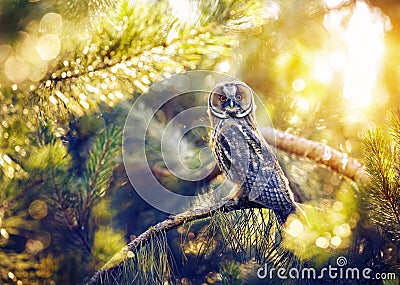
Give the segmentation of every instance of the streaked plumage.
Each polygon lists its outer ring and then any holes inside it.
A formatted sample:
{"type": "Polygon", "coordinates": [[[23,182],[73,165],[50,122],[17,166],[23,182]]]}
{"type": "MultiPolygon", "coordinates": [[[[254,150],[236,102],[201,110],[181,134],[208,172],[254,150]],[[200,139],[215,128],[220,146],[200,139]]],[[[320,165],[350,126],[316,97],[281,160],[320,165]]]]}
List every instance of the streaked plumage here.
{"type": "Polygon", "coordinates": [[[241,81],[219,83],[211,92],[209,98],[209,114],[213,131],[211,142],[218,166],[237,187],[228,197],[232,199],[244,197],[274,211],[279,223],[283,224],[290,213],[294,212],[297,206],[295,202],[287,180],[281,168],[275,155],[258,130],[254,112],[255,108],[253,95],[251,89],[241,81]]]}

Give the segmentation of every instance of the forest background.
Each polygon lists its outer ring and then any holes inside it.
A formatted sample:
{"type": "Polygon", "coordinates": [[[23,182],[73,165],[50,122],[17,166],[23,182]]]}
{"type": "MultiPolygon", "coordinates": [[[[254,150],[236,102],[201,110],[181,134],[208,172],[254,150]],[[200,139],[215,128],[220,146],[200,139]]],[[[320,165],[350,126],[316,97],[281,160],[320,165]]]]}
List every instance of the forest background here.
{"type": "MultiPolygon", "coordinates": [[[[283,262],[274,255],[267,261],[282,266],[312,266],[319,268],[335,263],[338,257],[345,256],[348,264],[358,268],[370,267],[376,272],[397,274],[397,280],[374,281],[397,285],[399,277],[400,201],[400,120],[399,109],[400,51],[400,4],[397,0],[374,1],[332,0],[260,1],[208,0],[195,1],[51,0],[1,0],[0,7],[0,278],[2,284],[79,284],[87,282],[93,273],[104,265],[127,243],[154,224],[167,218],[168,214],[158,210],[145,202],[133,188],[125,172],[121,150],[123,127],[132,104],[141,96],[146,96],[152,84],[192,70],[206,70],[227,73],[247,83],[261,99],[269,114],[270,122],[261,121],[260,125],[270,124],[276,129],[326,145],[347,154],[341,162],[344,168],[351,157],[365,165],[367,181],[347,177],[314,161],[279,150],[277,154],[299,201],[323,209],[325,214],[311,213],[309,226],[296,217],[290,219],[283,249],[297,262],[283,262]]],[[[206,235],[217,220],[204,220],[180,226],[162,234],[158,246],[166,251],[144,251],[155,256],[158,265],[166,255],[173,258],[175,266],[156,269],[156,278],[151,264],[142,265],[143,280],[184,284],[234,284],[264,282],[257,279],[256,270],[264,263],[246,251],[244,257],[226,237],[233,213],[221,213],[220,220],[226,219],[214,235],[206,235]]],[[[173,176],[159,157],[158,139],[150,130],[148,155],[156,178],[179,193],[202,193],[220,181],[218,173],[209,179],[193,182],[184,181],[173,176]]],[[[207,131],[203,130],[185,140],[188,145],[184,154],[195,167],[200,150],[207,144],[207,131]]],[[[153,133],[159,133],[187,102],[177,106],[168,106],[156,114],[153,133]]],[[[252,211],[240,210],[237,214],[245,229],[240,233],[245,237],[252,211]]],[[[252,248],[263,246],[249,235],[252,248]]],[[[135,272],[131,265],[124,264],[123,272],[135,272]]],[[[148,116],[145,108],[138,118],[148,116]]],[[[331,159],[328,151],[322,160],[331,159]]],[[[268,217],[268,211],[261,211],[262,215],[268,217]]],[[[313,280],[326,283],[333,280],[313,280]]]]}

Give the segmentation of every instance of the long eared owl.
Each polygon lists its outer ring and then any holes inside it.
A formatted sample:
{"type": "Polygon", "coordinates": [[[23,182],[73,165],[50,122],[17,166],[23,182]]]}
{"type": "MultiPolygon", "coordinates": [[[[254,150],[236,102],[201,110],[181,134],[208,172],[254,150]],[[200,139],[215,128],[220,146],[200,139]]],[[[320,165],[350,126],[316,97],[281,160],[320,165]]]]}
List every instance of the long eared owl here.
{"type": "Polygon", "coordinates": [[[289,214],[295,211],[297,207],[287,180],[274,153],[259,132],[255,117],[255,106],[252,90],[245,84],[238,81],[219,83],[209,94],[208,111],[213,130],[211,141],[213,152],[219,167],[235,185],[235,189],[229,194],[229,199],[237,199],[241,197],[246,197],[251,201],[255,202],[268,209],[272,209],[279,223],[284,224],[289,214]]]}

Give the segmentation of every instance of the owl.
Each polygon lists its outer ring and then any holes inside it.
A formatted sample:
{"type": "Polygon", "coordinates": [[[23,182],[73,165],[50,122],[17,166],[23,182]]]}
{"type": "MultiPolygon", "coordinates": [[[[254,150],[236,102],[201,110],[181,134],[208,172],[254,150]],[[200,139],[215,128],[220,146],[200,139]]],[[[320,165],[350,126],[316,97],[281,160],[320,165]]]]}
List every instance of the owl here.
{"type": "Polygon", "coordinates": [[[279,223],[284,224],[289,214],[295,211],[298,207],[295,201],[287,179],[284,174],[273,151],[259,132],[255,116],[255,106],[252,90],[245,84],[238,81],[220,83],[214,87],[209,96],[208,105],[208,112],[213,130],[211,138],[211,146],[219,168],[235,186],[227,198],[234,199],[245,197],[265,208],[272,209],[279,223]]]}

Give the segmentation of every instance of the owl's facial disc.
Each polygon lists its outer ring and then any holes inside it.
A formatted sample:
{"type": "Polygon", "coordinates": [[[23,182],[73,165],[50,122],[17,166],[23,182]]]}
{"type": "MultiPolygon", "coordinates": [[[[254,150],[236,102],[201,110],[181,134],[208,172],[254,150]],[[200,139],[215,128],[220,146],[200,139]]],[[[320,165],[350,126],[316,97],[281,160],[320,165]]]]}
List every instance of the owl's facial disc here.
{"type": "Polygon", "coordinates": [[[224,119],[231,117],[236,118],[241,118],[247,116],[251,112],[252,108],[252,93],[250,89],[245,85],[239,82],[226,82],[216,86],[213,90],[210,95],[210,108],[213,115],[219,118],[224,119]]]}

